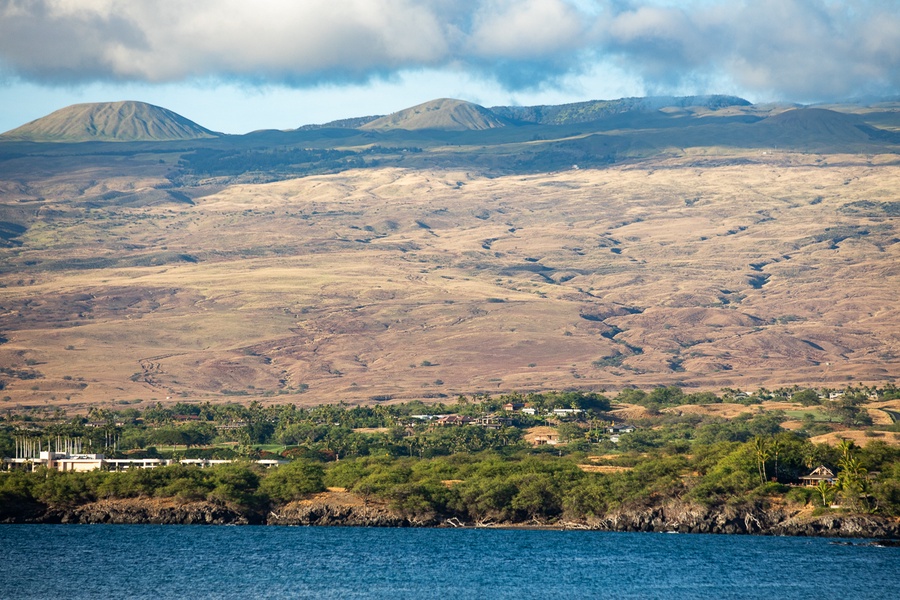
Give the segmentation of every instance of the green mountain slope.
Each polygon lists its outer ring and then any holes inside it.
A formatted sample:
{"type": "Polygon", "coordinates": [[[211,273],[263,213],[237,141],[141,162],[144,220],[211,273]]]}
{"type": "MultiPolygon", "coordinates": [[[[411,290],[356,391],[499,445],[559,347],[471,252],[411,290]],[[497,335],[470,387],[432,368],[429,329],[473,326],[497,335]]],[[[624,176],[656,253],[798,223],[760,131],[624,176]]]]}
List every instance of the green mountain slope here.
{"type": "Polygon", "coordinates": [[[731,106],[750,106],[749,102],[741,98],[723,95],[708,95],[708,96],[624,98],[613,100],[596,100],[559,105],[519,106],[500,106],[489,109],[496,115],[517,121],[550,125],[563,125],[589,122],[627,113],[655,111],[665,108],[686,108],[691,107],[715,110],[731,106]]]}

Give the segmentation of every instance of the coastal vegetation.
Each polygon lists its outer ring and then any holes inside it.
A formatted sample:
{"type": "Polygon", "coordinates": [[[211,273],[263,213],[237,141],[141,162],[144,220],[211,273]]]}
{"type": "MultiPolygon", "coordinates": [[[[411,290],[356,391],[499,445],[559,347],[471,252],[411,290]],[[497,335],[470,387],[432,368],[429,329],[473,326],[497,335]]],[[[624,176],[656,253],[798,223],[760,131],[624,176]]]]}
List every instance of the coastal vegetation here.
{"type": "MultiPolygon", "coordinates": [[[[14,436],[82,436],[89,446],[121,457],[230,458],[235,462],[206,468],[181,464],[122,472],[62,473],[42,468],[34,472],[11,472],[0,475],[0,505],[5,520],[34,505],[62,509],[111,499],[173,499],[179,502],[208,502],[260,520],[267,513],[318,494],[336,490],[401,515],[411,523],[531,524],[588,523],[618,510],[651,507],[674,500],[718,511],[791,505],[810,514],[864,514],[900,518],[900,448],[887,443],[898,429],[895,425],[867,429],[873,436],[861,447],[846,439],[835,446],[809,440],[822,424],[843,427],[839,410],[832,421],[807,421],[801,430],[784,429],[785,411],[771,410],[745,413],[730,419],[671,411],[698,401],[721,405],[723,398],[715,393],[689,394],[678,388],[659,388],[646,392],[628,388],[611,400],[597,393],[572,392],[464,398],[443,406],[413,403],[354,406],[326,405],[308,409],[289,406],[181,404],[144,410],[94,411],[87,417],[40,419],[3,424],[1,440],[7,452],[14,436]],[[637,430],[614,437],[607,432],[626,398],[654,409],[635,421],[637,430]],[[474,424],[436,425],[438,414],[494,418],[495,428],[474,424]],[[836,473],[835,483],[802,487],[801,478],[820,465],[836,473]],[[566,442],[533,446],[533,428],[554,428],[566,442]],[[291,462],[266,470],[249,459],[284,458],[291,462]],[[520,412],[522,404],[536,409],[534,416],[520,412]]],[[[890,386],[875,390],[847,389],[844,394],[851,397],[874,393],[883,398],[898,396],[898,390],[890,386]]],[[[803,391],[787,389],[760,394],[792,396],[803,391]]],[[[750,405],[761,402],[759,394],[741,399],[750,405]]]]}

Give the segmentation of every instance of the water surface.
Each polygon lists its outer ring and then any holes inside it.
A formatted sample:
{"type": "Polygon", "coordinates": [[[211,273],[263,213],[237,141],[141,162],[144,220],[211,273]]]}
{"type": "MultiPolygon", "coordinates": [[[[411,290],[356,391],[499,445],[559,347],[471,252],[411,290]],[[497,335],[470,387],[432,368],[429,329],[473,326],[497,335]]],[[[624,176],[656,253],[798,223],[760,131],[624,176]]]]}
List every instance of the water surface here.
{"type": "Polygon", "coordinates": [[[827,539],[568,531],[261,527],[81,525],[0,525],[1,598],[194,598],[441,598],[717,598],[843,598],[900,598],[900,549],[840,544],[827,539]]]}

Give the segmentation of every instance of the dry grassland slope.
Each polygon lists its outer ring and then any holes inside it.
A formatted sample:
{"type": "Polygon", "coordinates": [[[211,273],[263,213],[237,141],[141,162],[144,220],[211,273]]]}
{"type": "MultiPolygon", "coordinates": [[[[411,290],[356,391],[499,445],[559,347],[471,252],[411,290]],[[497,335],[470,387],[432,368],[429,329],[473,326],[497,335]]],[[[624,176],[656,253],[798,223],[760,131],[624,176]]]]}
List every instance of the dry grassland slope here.
{"type": "Polygon", "coordinates": [[[895,379],[900,365],[900,235],[889,209],[900,186],[900,169],[894,157],[768,155],[729,165],[685,158],[531,176],[484,178],[461,172],[416,172],[394,169],[356,171],[262,185],[232,186],[187,205],[124,206],[107,212],[89,211],[42,221],[27,231],[14,255],[18,267],[1,276],[0,362],[7,370],[5,395],[18,405],[194,399],[254,398],[311,403],[399,398],[440,398],[472,393],[681,383],[704,388],[883,382],[895,379]]]}

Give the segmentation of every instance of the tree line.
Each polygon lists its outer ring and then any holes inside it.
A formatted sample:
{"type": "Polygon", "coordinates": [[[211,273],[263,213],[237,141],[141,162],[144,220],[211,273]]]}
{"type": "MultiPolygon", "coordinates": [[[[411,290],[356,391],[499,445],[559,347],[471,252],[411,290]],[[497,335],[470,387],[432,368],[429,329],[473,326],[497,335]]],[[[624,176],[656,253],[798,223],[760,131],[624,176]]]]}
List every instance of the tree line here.
{"type": "Polygon", "coordinates": [[[429,458],[374,455],[329,462],[300,458],[280,467],[265,470],[250,462],[237,462],[206,469],[181,465],[123,472],[61,473],[44,469],[34,472],[12,472],[0,476],[0,519],[24,505],[35,504],[63,508],[103,499],[130,498],[175,498],[181,501],[209,501],[249,514],[262,514],[329,488],[347,490],[368,502],[381,502],[415,522],[431,523],[454,519],[475,524],[578,521],[601,517],[618,508],[650,506],[668,497],[710,506],[764,505],[773,501],[809,504],[821,513],[838,501],[844,509],[900,517],[900,450],[875,441],[860,449],[848,443],[841,447],[817,446],[788,431],[742,442],[721,442],[693,445],[689,454],[666,449],[646,453],[624,452],[611,461],[616,468],[596,473],[583,465],[592,464],[583,453],[558,454],[513,448],[459,453],[429,458]],[[826,488],[788,487],[788,483],[817,463],[835,465],[838,483],[826,488]],[[778,445],[777,467],[771,450],[778,445]],[[761,458],[760,445],[771,451],[761,458]],[[761,461],[767,477],[760,478],[761,461]]]}

